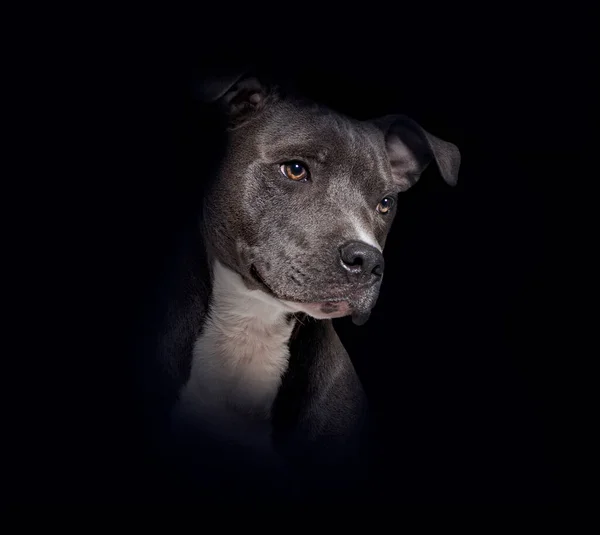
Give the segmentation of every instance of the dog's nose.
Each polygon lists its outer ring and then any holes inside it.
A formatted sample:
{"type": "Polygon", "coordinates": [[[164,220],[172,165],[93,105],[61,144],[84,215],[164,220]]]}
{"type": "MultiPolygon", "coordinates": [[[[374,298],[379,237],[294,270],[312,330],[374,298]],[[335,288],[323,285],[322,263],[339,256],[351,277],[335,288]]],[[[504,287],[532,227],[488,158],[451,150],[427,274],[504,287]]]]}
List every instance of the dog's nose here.
{"type": "Polygon", "coordinates": [[[353,241],[343,245],[340,249],[340,254],[343,267],[352,275],[362,281],[367,281],[382,278],[384,267],[384,261],[382,253],[374,247],[363,242],[357,241],[353,241]]]}

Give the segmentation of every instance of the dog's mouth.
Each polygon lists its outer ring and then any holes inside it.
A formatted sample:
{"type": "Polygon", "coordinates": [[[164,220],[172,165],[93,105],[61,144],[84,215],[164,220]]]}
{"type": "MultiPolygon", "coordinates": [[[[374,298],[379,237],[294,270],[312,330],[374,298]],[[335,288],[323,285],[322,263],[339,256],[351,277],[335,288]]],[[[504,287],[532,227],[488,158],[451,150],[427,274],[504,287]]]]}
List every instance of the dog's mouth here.
{"type": "Polygon", "coordinates": [[[332,297],[319,300],[315,302],[309,302],[299,301],[295,299],[288,299],[275,292],[264,279],[253,263],[250,268],[250,273],[252,277],[266,293],[283,302],[295,312],[302,312],[319,319],[324,319],[337,318],[351,315],[353,323],[357,325],[363,325],[369,319],[371,306],[362,306],[355,302],[355,300],[347,297],[332,297]]]}
{"type": "Polygon", "coordinates": [[[253,263],[250,268],[250,273],[256,282],[258,282],[261,287],[268,293],[274,297],[279,298],[277,295],[261,276],[258,270],[253,263]]]}
{"type": "MultiPolygon", "coordinates": [[[[312,303],[312,301],[301,301],[282,295],[274,290],[265,280],[261,275],[255,264],[252,264],[250,268],[250,272],[253,278],[262,288],[265,291],[273,297],[280,300],[290,302],[303,303],[305,304],[312,303]]],[[[343,302],[348,300],[344,297],[331,297],[329,298],[323,298],[318,300],[319,303],[323,303],[334,304],[338,302],[343,302]]]]}

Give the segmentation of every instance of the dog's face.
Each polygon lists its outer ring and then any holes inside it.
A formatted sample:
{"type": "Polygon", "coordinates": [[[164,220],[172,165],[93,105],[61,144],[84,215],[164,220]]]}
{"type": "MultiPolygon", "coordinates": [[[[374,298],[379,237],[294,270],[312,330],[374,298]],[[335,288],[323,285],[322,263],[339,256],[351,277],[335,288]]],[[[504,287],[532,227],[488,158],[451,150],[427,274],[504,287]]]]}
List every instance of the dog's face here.
{"type": "Polygon", "coordinates": [[[408,118],[392,115],[376,121],[356,121],[309,102],[282,98],[270,93],[254,80],[246,80],[234,86],[224,98],[231,120],[228,149],[219,174],[205,202],[205,233],[214,253],[220,261],[240,274],[250,289],[260,289],[293,311],[304,312],[319,319],[352,315],[356,323],[364,323],[377,299],[384,271],[383,249],[395,214],[398,195],[414,184],[431,159],[436,159],[447,182],[455,183],[460,156],[456,147],[431,136],[408,118]]]}

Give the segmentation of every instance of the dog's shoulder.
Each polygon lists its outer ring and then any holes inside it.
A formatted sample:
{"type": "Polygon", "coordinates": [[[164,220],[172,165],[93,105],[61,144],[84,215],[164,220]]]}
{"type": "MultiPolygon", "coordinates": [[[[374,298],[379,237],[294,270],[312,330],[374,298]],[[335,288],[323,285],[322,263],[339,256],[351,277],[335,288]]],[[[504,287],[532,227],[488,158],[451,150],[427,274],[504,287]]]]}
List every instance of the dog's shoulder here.
{"type": "Polygon", "coordinates": [[[367,414],[367,401],[362,385],[349,356],[334,328],[331,320],[314,320],[305,318],[290,342],[290,363],[273,408],[273,422],[276,441],[283,450],[291,448],[296,459],[304,458],[311,465],[344,465],[359,458],[364,436],[368,425],[367,414]]]}
{"type": "Polygon", "coordinates": [[[144,403],[151,418],[160,421],[166,417],[180,390],[187,380],[191,362],[193,345],[201,331],[207,312],[210,295],[209,270],[197,232],[190,229],[184,229],[170,259],[156,292],[152,314],[148,314],[141,353],[142,379],[144,394],[144,403]]]}

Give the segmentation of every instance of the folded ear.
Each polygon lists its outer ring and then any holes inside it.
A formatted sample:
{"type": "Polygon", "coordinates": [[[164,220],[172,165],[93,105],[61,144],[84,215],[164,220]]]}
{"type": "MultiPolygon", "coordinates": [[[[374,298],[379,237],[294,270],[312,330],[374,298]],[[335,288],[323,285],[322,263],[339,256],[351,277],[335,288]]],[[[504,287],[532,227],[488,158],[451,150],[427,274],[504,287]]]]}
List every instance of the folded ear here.
{"type": "Polygon", "coordinates": [[[267,86],[251,75],[249,69],[240,69],[236,70],[223,71],[217,75],[206,76],[196,84],[196,96],[202,103],[218,105],[226,116],[230,124],[239,124],[262,109],[271,92],[267,86]]]}
{"type": "Polygon", "coordinates": [[[449,185],[456,186],[461,158],[458,148],[451,143],[442,140],[425,131],[420,125],[413,120],[403,115],[388,115],[373,122],[384,131],[385,141],[393,176],[403,192],[416,183],[431,161],[435,160],[443,178],[449,185]]]}
{"type": "Polygon", "coordinates": [[[195,95],[198,100],[204,103],[210,104],[215,102],[222,98],[246,73],[247,68],[233,68],[231,69],[224,69],[218,72],[213,72],[209,74],[204,74],[195,84],[195,95]]]}

